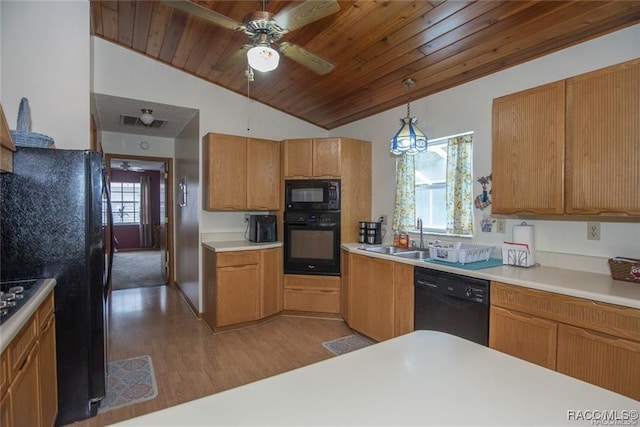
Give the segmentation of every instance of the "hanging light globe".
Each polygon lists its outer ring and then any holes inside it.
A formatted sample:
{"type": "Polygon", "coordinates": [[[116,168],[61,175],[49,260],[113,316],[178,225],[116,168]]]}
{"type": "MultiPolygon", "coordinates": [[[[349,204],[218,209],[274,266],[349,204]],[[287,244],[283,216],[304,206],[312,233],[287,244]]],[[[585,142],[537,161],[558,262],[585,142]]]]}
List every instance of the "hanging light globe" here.
{"type": "Polygon", "coordinates": [[[278,67],[280,56],[278,52],[267,44],[259,44],[250,48],[247,52],[247,57],[250,67],[261,72],[266,72],[274,70],[278,67]]]}

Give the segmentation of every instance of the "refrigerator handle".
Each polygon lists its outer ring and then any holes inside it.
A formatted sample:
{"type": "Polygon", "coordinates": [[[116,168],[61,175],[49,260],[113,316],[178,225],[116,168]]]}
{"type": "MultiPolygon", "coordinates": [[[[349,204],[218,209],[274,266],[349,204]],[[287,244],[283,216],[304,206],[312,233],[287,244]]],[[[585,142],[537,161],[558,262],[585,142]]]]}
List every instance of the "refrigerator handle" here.
{"type": "Polygon", "coordinates": [[[110,242],[109,248],[109,260],[107,268],[107,277],[104,292],[104,296],[107,297],[111,290],[112,269],[115,250],[115,242],[113,230],[113,216],[110,193],[110,189],[108,183],[108,176],[105,169],[103,172],[103,190],[105,194],[107,206],[107,225],[110,242]]]}

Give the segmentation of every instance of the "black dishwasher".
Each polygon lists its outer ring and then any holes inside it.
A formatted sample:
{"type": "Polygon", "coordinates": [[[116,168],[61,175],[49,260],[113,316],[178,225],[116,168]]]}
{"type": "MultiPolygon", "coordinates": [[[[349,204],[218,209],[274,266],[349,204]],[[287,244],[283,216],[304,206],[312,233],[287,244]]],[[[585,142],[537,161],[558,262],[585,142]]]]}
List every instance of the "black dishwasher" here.
{"type": "Polygon", "coordinates": [[[447,333],[487,346],[488,342],[489,316],[489,281],[420,267],[415,267],[414,271],[415,299],[414,330],[433,330],[447,333]]]}

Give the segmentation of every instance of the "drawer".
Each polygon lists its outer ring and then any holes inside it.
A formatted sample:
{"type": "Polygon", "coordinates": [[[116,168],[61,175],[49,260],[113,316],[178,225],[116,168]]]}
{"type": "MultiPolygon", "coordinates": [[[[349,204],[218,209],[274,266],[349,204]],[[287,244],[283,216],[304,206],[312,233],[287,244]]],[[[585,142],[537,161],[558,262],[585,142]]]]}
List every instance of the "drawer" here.
{"type": "Polygon", "coordinates": [[[284,309],[288,310],[314,312],[325,313],[340,313],[340,292],[327,290],[326,291],[293,289],[284,289],[284,309]]]}
{"type": "Polygon", "coordinates": [[[39,329],[43,331],[54,312],[54,294],[52,290],[50,293],[42,303],[40,307],[38,308],[37,312],[39,329]]]}
{"type": "Polygon", "coordinates": [[[0,356],[0,399],[3,396],[8,388],[10,381],[9,369],[8,356],[8,351],[4,351],[0,356]]]}
{"type": "Polygon", "coordinates": [[[251,251],[242,251],[226,252],[216,253],[216,267],[236,266],[240,265],[257,264],[259,263],[260,250],[253,250],[251,251]]]}
{"type": "Polygon", "coordinates": [[[301,275],[284,275],[284,285],[285,289],[299,289],[325,291],[340,291],[341,287],[341,280],[339,276],[323,276],[301,275]]]}
{"type": "Polygon", "coordinates": [[[8,357],[10,381],[11,381],[19,370],[37,340],[38,335],[37,316],[35,315],[31,317],[31,318],[14,338],[11,342],[6,351],[8,353],[8,357]]]}
{"type": "Polygon", "coordinates": [[[572,325],[586,328],[633,340],[640,341],[640,310],[633,308],[598,302],[586,299],[505,284],[498,282],[491,282],[491,304],[497,306],[539,316],[548,319],[572,325]]]}

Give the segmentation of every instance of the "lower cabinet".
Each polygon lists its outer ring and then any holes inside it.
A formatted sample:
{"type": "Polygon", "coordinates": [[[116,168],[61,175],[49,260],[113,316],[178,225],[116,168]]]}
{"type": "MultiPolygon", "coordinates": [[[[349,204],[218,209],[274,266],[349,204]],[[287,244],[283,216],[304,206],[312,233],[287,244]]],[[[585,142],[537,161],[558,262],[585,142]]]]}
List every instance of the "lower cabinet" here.
{"type": "Polygon", "coordinates": [[[491,303],[489,347],[633,398],[640,401],[640,310],[496,282],[491,282],[491,303]]]}
{"type": "Polygon", "coordinates": [[[558,328],[558,338],[557,371],[565,374],[636,399],[640,401],[640,342],[633,341],[591,330],[561,324],[558,328]]]}
{"type": "Polygon", "coordinates": [[[555,322],[516,311],[509,310],[493,306],[490,310],[490,329],[489,346],[495,349],[550,369],[556,369],[556,347],[558,326],[555,322]]]}
{"type": "Polygon", "coordinates": [[[55,336],[55,319],[53,309],[53,290],[31,318],[9,344],[0,357],[0,362],[2,370],[2,377],[0,381],[2,393],[0,400],[0,425],[9,427],[14,426],[38,426],[49,427],[55,424],[58,409],[57,404],[57,390],[55,336]]]}
{"type": "Polygon", "coordinates": [[[340,313],[341,301],[341,278],[337,276],[303,275],[284,275],[284,309],[292,311],[302,311],[306,312],[336,314],[340,313]]]}
{"type": "Polygon", "coordinates": [[[265,249],[260,251],[261,278],[260,279],[261,289],[260,302],[261,300],[260,314],[260,318],[264,318],[281,312],[283,308],[283,277],[282,273],[283,259],[283,252],[281,248],[265,249]]]}
{"type": "Polygon", "coordinates": [[[39,366],[39,348],[37,342],[25,361],[23,366],[16,375],[10,390],[11,396],[11,410],[14,426],[39,426],[41,418],[39,400],[39,387],[40,387],[38,374],[39,366]]]}
{"type": "Polygon", "coordinates": [[[344,292],[348,294],[347,302],[348,306],[345,319],[351,328],[377,341],[381,341],[413,331],[413,313],[414,309],[413,294],[413,265],[372,257],[350,253],[348,257],[348,273],[345,278],[344,292]]]}
{"type": "Polygon", "coordinates": [[[221,252],[217,253],[204,245],[203,257],[204,261],[204,283],[203,318],[212,330],[253,322],[280,312],[282,308],[282,276],[281,272],[282,258],[282,248],[276,248],[242,251],[221,252]]]}

